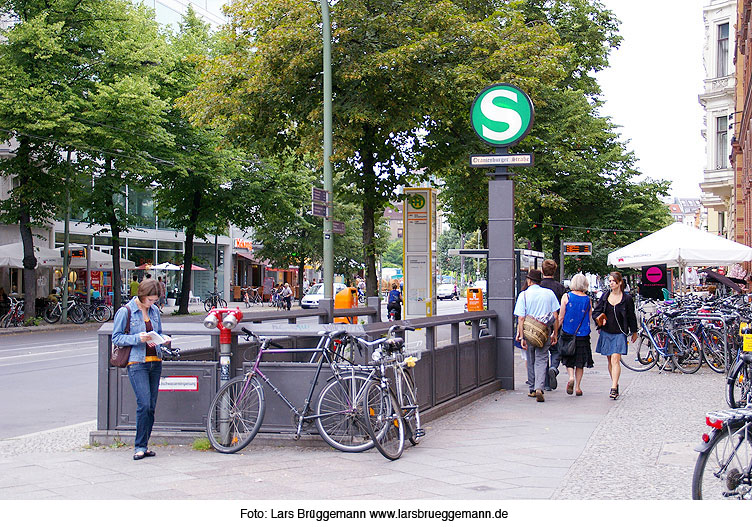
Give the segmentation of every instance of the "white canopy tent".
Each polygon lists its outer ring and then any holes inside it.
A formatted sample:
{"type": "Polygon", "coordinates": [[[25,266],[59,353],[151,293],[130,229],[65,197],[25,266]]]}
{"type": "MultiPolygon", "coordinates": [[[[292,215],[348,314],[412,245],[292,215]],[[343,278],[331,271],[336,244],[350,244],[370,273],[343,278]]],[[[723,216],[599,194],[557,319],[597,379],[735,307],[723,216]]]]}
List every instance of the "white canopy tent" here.
{"type": "MultiPolygon", "coordinates": [[[[90,259],[90,269],[95,270],[113,270],[113,264],[112,255],[95,249],[89,249],[90,259]]],[[[71,258],[69,262],[69,267],[75,269],[87,269],[87,258],[81,257],[79,258],[71,258]]],[[[120,258],[120,266],[121,270],[128,270],[136,267],[134,262],[128,259],[120,258]]],[[[61,263],[58,265],[62,266],[62,259],[63,247],[56,250],[61,263]]],[[[80,248],[86,246],[71,244],[68,247],[75,248],[80,248]]]]}
{"type": "MultiPolygon", "coordinates": [[[[22,242],[12,243],[13,244],[0,245],[0,267],[4,267],[23,268],[23,263],[24,251],[22,242]]],[[[45,247],[35,245],[34,250],[37,261],[37,266],[49,267],[62,266],[62,258],[59,251],[45,247]]]]}
{"type": "Polygon", "coordinates": [[[638,268],[649,265],[665,264],[669,267],[704,266],[722,266],[752,260],[752,248],[680,223],[675,223],[607,255],[609,264],[618,267],[638,268]]]}

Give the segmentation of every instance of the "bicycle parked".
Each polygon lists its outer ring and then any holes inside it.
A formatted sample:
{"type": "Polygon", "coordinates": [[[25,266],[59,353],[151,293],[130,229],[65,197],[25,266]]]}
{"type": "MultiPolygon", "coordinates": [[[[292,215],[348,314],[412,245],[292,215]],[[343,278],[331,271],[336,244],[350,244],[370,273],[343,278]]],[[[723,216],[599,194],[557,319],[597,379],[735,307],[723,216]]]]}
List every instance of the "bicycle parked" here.
{"type": "MultiPolygon", "coordinates": [[[[248,339],[260,344],[255,361],[248,372],[227,382],[216,394],[211,404],[207,418],[207,434],[212,445],[220,453],[235,453],[248,445],[259,431],[263,421],[266,405],[262,380],[291,411],[296,428],[294,439],[299,439],[305,425],[315,422],[318,433],[330,446],[345,452],[359,452],[372,448],[373,442],[364,427],[363,408],[363,395],[371,385],[378,385],[373,367],[353,365],[340,355],[335,347],[335,341],[345,335],[345,330],[340,330],[322,334],[317,347],[309,349],[270,349],[272,338],[259,336],[242,327],[248,339]],[[285,395],[261,370],[264,356],[269,353],[292,353],[314,353],[313,358],[317,358],[317,367],[306,398],[300,410],[285,395]],[[314,404],[313,396],[325,364],[332,375],[322,388],[314,404]]],[[[382,411],[378,406],[381,398],[369,407],[382,411]]]]}
{"type": "Polygon", "coordinates": [[[9,297],[10,304],[8,312],[3,315],[0,319],[0,327],[21,326],[24,320],[24,300],[11,297],[9,297]]]}
{"type": "MultiPolygon", "coordinates": [[[[366,410],[366,428],[376,447],[383,456],[393,461],[400,458],[404,450],[405,438],[409,439],[413,445],[417,445],[425,433],[421,427],[419,405],[412,369],[421,357],[405,354],[404,339],[394,335],[399,326],[393,325],[389,330],[387,338],[369,343],[361,339],[355,339],[361,344],[372,346],[380,344],[380,349],[373,352],[372,359],[379,372],[379,385],[370,385],[367,392],[363,394],[364,400],[363,406],[366,410]],[[378,400],[377,409],[371,406],[378,400]]],[[[404,329],[411,331],[415,328],[405,327],[404,329]]]]}
{"type": "Polygon", "coordinates": [[[247,309],[252,304],[254,305],[259,304],[263,305],[263,299],[259,291],[260,287],[252,288],[253,287],[248,287],[243,290],[243,300],[247,309]]]}
{"type": "Polygon", "coordinates": [[[752,500],[752,407],[742,409],[726,410],[707,413],[706,424],[713,430],[702,435],[702,443],[694,449],[699,452],[692,479],[692,498],[696,500],[717,499],[752,500]]]}
{"type": "Polygon", "coordinates": [[[223,308],[227,308],[227,303],[222,297],[222,292],[207,292],[207,298],[205,299],[203,304],[206,312],[209,312],[210,310],[218,307],[223,308]]]}

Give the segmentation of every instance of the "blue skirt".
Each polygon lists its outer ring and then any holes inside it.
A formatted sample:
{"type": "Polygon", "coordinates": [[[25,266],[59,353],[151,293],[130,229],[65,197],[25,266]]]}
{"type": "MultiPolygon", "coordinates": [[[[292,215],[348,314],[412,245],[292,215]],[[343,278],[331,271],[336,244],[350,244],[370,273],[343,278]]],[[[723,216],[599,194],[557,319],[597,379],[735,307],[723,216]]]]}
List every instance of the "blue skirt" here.
{"type": "Polygon", "coordinates": [[[604,330],[601,330],[599,336],[595,352],[605,356],[609,356],[615,354],[619,354],[626,355],[628,350],[627,347],[627,339],[626,335],[620,333],[618,334],[613,334],[609,333],[604,330]]]}

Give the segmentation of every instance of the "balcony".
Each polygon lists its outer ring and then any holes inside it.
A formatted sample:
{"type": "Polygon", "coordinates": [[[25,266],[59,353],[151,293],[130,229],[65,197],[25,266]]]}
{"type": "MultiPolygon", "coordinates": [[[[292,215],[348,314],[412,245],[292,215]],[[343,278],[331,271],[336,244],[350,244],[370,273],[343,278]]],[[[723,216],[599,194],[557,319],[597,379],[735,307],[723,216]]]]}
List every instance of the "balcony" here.
{"type": "Polygon", "coordinates": [[[732,168],[725,168],[716,170],[706,170],[704,173],[704,179],[700,184],[700,188],[705,194],[703,197],[703,203],[707,208],[706,199],[711,197],[706,195],[716,196],[721,201],[731,198],[734,184],[734,177],[732,168]]]}

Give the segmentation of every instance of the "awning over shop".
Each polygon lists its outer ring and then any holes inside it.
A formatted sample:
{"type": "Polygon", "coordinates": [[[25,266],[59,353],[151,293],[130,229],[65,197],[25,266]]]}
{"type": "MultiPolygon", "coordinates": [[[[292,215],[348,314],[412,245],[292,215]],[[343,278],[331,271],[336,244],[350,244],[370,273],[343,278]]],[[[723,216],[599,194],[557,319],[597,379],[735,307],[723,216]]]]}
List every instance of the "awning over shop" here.
{"type": "Polygon", "coordinates": [[[239,252],[234,254],[239,257],[250,261],[254,263],[255,264],[260,264],[260,262],[256,261],[252,253],[239,252]]]}

